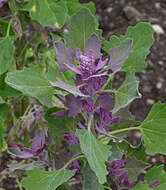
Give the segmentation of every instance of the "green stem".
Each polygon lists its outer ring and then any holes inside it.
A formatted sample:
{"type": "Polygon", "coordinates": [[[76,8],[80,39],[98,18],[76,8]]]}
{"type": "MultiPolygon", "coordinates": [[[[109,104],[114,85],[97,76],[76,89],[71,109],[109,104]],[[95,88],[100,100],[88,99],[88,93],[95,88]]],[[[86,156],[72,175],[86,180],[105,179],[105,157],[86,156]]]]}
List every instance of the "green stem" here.
{"type": "Polygon", "coordinates": [[[23,190],[22,186],[18,178],[16,178],[16,181],[19,187],[19,190],[23,190]]]}
{"type": "Polygon", "coordinates": [[[88,126],[88,130],[90,133],[91,129],[91,126],[93,118],[93,116],[91,116],[89,117],[88,126]]]}
{"type": "Polygon", "coordinates": [[[12,23],[12,17],[9,22],[7,30],[6,37],[8,37],[10,32],[10,28],[12,23]]]}
{"type": "Polygon", "coordinates": [[[137,127],[130,127],[126,128],[113,131],[110,132],[111,135],[115,134],[120,133],[131,130],[141,130],[141,127],[139,126],[137,127]]]}
{"type": "Polygon", "coordinates": [[[113,189],[107,186],[103,186],[105,189],[111,190],[113,189]]]}
{"type": "Polygon", "coordinates": [[[67,162],[62,168],[62,169],[66,169],[72,162],[81,158],[82,158],[86,157],[84,155],[80,155],[76,157],[75,157],[67,162]]]}

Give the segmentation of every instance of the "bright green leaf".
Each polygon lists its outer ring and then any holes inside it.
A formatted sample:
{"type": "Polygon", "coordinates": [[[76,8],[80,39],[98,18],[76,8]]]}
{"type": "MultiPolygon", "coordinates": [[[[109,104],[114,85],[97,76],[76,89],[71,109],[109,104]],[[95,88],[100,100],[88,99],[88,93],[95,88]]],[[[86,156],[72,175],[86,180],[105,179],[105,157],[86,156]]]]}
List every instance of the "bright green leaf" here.
{"type": "Polygon", "coordinates": [[[150,169],[147,173],[145,177],[145,181],[146,179],[148,183],[152,182],[154,180],[159,180],[160,182],[160,184],[156,187],[152,189],[159,190],[165,190],[166,184],[166,171],[165,173],[163,165],[159,165],[161,166],[155,166],[150,169]]]}
{"type": "Polygon", "coordinates": [[[5,82],[12,87],[22,92],[23,94],[37,98],[42,104],[47,106],[50,107],[52,106],[52,98],[54,91],[53,86],[52,88],[49,82],[46,78],[45,75],[42,70],[39,66],[35,66],[30,68],[25,68],[25,69],[21,71],[9,72],[6,77],[5,82]]]}
{"type": "Polygon", "coordinates": [[[87,159],[91,169],[92,169],[98,178],[101,184],[102,183],[106,182],[106,175],[108,174],[105,163],[108,159],[108,158],[111,154],[111,152],[108,147],[108,146],[103,144],[96,139],[90,131],[86,130],[78,130],[77,129],[76,134],[80,141],[80,146],[82,151],[85,155],[87,159]]]}
{"type": "Polygon", "coordinates": [[[95,30],[95,20],[94,18],[88,9],[84,8],[83,8],[76,14],[71,17],[70,26],[69,24],[69,29],[68,33],[65,34],[65,39],[67,43],[68,46],[73,48],[74,49],[79,49],[83,50],[87,46],[87,42],[88,38],[92,35],[95,30]]]}
{"type": "Polygon", "coordinates": [[[109,42],[105,41],[104,44],[104,49],[108,54],[110,50],[110,48],[115,46],[120,45],[121,41],[122,41],[128,38],[131,38],[133,41],[132,49],[131,50],[128,58],[124,65],[123,64],[122,71],[128,72],[129,71],[141,72],[144,68],[145,70],[147,63],[146,65],[145,59],[150,52],[149,49],[152,45],[154,41],[154,37],[153,36],[154,32],[150,24],[145,22],[141,22],[134,26],[129,26],[125,35],[123,36],[118,37],[114,35],[110,37],[110,41],[109,42]]]}
{"type": "Polygon", "coordinates": [[[119,108],[123,108],[129,105],[135,98],[139,98],[140,96],[139,92],[138,91],[139,82],[137,81],[134,73],[132,72],[128,72],[127,74],[126,72],[126,76],[125,80],[120,87],[115,93],[115,106],[113,110],[113,113],[115,113],[119,110],[121,109],[119,108]]]}
{"type": "Polygon", "coordinates": [[[30,12],[30,15],[32,19],[36,20],[41,24],[46,27],[46,26],[48,27],[59,28],[63,26],[66,20],[67,16],[67,10],[66,3],[63,1],[58,1],[58,2],[51,0],[32,0],[34,1],[30,1],[24,9],[30,12]]]}
{"type": "Polygon", "coordinates": [[[153,106],[150,112],[147,117],[143,122],[140,127],[143,137],[146,147],[146,153],[152,155],[153,155],[157,153],[165,154],[166,156],[166,146],[165,148],[166,142],[166,104],[158,102],[154,105],[153,106]]]}
{"type": "Polygon", "coordinates": [[[143,184],[139,183],[133,188],[131,189],[134,190],[150,190],[150,187],[149,189],[148,184],[143,184]]]}
{"type": "Polygon", "coordinates": [[[73,170],[63,170],[65,169],[54,171],[45,171],[38,169],[40,168],[36,168],[30,171],[27,171],[28,176],[22,180],[22,183],[26,190],[54,190],[59,186],[69,180],[75,173],[75,171],[73,170]]]}
{"type": "Polygon", "coordinates": [[[95,175],[89,168],[89,166],[87,163],[83,168],[82,172],[83,174],[83,190],[104,190],[104,187],[100,184],[99,183],[96,176],[95,175]]]}
{"type": "Polygon", "coordinates": [[[89,9],[93,15],[94,13],[95,15],[96,9],[95,11],[95,6],[93,2],[85,3],[80,4],[78,1],[79,0],[66,0],[66,4],[68,9],[68,15],[71,16],[76,13],[79,12],[80,9],[85,7],[89,9]]]}
{"type": "Polygon", "coordinates": [[[14,42],[14,38],[12,37],[6,37],[4,38],[0,38],[0,75],[4,73],[9,69],[12,64],[12,60],[14,55],[15,48],[13,44],[14,42]]]}

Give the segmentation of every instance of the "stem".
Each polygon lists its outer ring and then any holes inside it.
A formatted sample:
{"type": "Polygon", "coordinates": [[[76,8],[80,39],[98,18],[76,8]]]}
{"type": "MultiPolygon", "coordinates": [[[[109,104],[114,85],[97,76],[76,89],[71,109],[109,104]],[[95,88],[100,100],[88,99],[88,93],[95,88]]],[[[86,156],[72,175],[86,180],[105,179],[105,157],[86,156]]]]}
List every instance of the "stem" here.
{"type": "Polygon", "coordinates": [[[75,157],[67,162],[62,168],[62,169],[66,169],[72,162],[81,158],[82,158],[86,157],[84,155],[80,155],[76,157],[75,157]]]}
{"type": "Polygon", "coordinates": [[[93,118],[93,116],[91,116],[89,117],[88,126],[88,130],[90,133],[91,129],[91,126],[93,118]]]}
{"type": "Polygon", "coordinates": [[[111,190],[113,189],[107,186],[103,186],[105,189],[111,190]]]}
{"type": "Polygon", "coordinates": [[[19,187],[19,190],[23,190],[22,186],[19,180],[18,179],[17,177],[16,180],[16,181],[19,187]]]}
{"type": "Polygon", "coordinates": [[[7,38],[9,35],[10,29],[12,21],[12,18],[11,18],[8,25],[6,36],[7,38]]]}
{"type": "Polygon", "coordinates": [[[141,130],[140,126],[136,127],[131,127],[117,130],[110,132],[111,135],[114,134],[120,133],[131,130],[141,130]]]}

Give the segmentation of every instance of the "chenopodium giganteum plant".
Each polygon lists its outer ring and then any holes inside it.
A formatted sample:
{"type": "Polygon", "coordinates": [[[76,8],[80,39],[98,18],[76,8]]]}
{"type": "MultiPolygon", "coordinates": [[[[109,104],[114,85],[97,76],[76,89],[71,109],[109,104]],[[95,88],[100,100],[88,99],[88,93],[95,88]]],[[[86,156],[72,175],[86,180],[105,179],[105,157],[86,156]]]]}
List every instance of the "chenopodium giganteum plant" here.
{"type": "Polygon", "coordinates": [[[95,8],[93,3],[81,4],[76,0],[49,1],[49,0],[18,1],[10,0],[7,7],[7,1],[1,2],[0,19],[0,46],[1,50],[0,55],[0,146],[0,152],[7,150],[10,155],[24,160],[10,164],[6,170],[1,172],[2,177],[6,171],[17,179],[20,189],[33,190],[78,189],[92,190],[149,189],[163,190],[166,184],[166,175],[162,165],[152,167],[146,160],[147,155],[154,155],[158,153],[166,155],[166,104],[159,102],[154,105],[146,118],[143,122],[135,120],[129,110],[130,103],[136,98],[140,99],[141,95],[138,91],[139,83],[134,74],[146,68],[145,59],[154,40],[152,27],[149,23],[141,22],[132,27],[128,27],[127,32],[119,37],[112,35],[108,41],[102,37],[102,32],[98,27],[98,22],[95,16],[95,8]],[[131,146],[127,139],[128,130],[139,130],[142,135],[141,143],[135,147],[131,146]],[[120,87],[114,88],[114,77],[117,72],[125,72],[125,78],[120,87]],[[26,170],[27,176],[19,181],[16,170],[26,170]],[[146,175],[140,175],[146,170],[146,175]]]}

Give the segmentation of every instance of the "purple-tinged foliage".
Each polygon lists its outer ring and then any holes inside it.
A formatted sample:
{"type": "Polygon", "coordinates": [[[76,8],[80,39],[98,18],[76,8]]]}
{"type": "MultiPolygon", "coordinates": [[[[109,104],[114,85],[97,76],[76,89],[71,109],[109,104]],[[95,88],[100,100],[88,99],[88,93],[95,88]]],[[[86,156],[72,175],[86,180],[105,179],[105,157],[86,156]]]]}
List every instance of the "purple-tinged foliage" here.
{"type": "Polygon", "coordinates": [[[68,141],[71,147],[72,147],[79,143],[79,140],[76,136],[74,131],[72,132],[71,132],[68,134],[64,134],[64,139],[68,141]]]}
{"type": "Polygon", "coordinates": [[[38,133],[37,131],[33,140],[32,148],[28,148],[24,147],[22,151],[20,148],[15,149],[17,148],[11,148],[7,151],[11,154],[17,157],[26,159],[29,158],[33,158],[38,157],[41,161],[45,161],[47,164],[48,162],[46,159],[46,152],[43,150],[47,150],[48,145],[47,147],[45,136],[45,132],[43,131],[39,131],[38,133]]]}
{"type": "Polygon", "coordinates": [[[160,181],[159,180],[155,180],[149,183],[149,188],[153,188],[158,186],[160,183],[160,181]]]}
{"type": "Polygon", "coordinates": [[[126,161],[126,154],[125,152],[120,160],[113,161],[107,168],[109,172],[108,179],[115,185],[116,185],[117,190],[118,189],[125,188],[131,188],[133,187],[135,183],[131,182],[129,182],[128,177],[127,171],[125,171],[126,161]]]}

